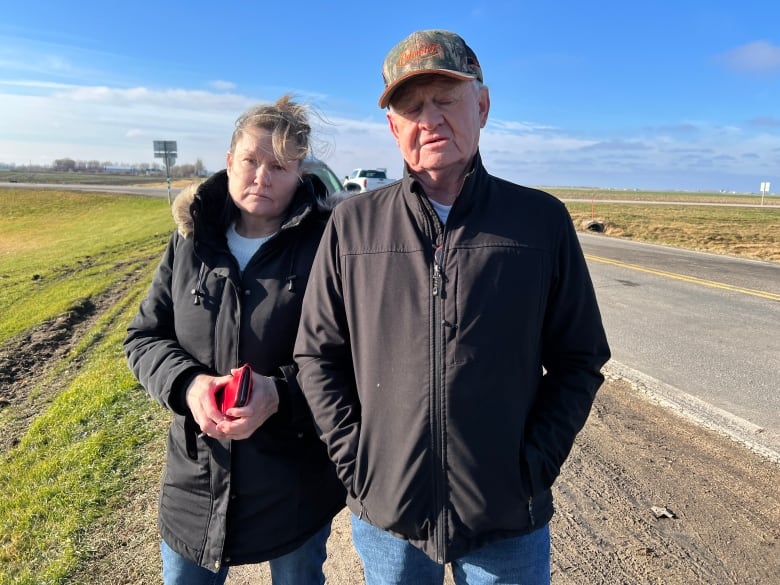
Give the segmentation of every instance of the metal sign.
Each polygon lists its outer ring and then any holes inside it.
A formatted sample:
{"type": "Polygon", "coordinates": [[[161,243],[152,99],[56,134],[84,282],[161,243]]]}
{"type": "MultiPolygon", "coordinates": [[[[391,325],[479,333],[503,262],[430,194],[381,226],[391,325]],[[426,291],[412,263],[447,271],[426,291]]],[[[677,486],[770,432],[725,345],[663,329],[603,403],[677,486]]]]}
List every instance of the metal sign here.
{"type": "Polygon", "coordinates": [[[177,155],[177,145],[176,141],[158,140],[153,141],[154,153],[154,158],[162,158],[165,162],[168,190],[168,197],[169,205],[171,202],[171,190],[170,169],[175,163],[177,155]]]}
{"type": "Polygon", "coordinates": [[[174,166],[177,155],[177,141],[153,141],[154,147],[154,154],[155,158],[160,158],[164,159],[167,168],[174,166]]]}
{"type": "Polygon", "coordinates": [[[166,140],[158,141],[153,141],[154,151],[155,158],[164,158],[169,155],[173,155],[175,157],[177,153],[177,141],[164,141],[166,140]]]}

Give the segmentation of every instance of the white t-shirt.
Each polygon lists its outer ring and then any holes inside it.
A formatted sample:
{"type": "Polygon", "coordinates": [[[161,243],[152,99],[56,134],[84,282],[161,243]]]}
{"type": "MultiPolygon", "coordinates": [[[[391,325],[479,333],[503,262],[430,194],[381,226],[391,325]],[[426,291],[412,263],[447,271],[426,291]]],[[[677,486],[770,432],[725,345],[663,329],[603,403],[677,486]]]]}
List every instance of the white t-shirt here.
{"type": "Polygon", "coordinates": [[[429,200],[433,208],[442,221],[442,223],[446,225],[448,216],[451,209],[453,205],[444,205],[437,202],[429,198],[429,200]]]}
{"type": "Polygon", "coordinates": [[[260,248],[265,243],[275,234],[258,238],[246,238],[237,233],[235,227],[235,223],[231,223],[227,231],[227,240],[229,248],[231,252],[238,262],[241,272],[243,272],[249,261],[260,248]]]}

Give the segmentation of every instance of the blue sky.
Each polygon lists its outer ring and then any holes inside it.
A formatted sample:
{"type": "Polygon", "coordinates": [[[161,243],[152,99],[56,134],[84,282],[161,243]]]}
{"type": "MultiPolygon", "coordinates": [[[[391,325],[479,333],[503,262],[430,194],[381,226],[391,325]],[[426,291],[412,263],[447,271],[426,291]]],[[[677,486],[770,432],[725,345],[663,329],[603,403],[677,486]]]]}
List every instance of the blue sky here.
{"type": "Polygon", "coordinates": [[[772,192],[780,192],[780,3],[775,0],[659,0],[652,2],[548,0],[421,2],[236,2],[43,2],[29,0],[4,3],[0,24],[0,163],[50,164],[57,158],[110,161],[122,164],[154,163],[152,140],[177,140],[179,164],[201,160],[211,172],[223,167],[235,118],[253,102],[274,100],[287,91],[322,114],[316,125],[316,151],[341,177],[356,167],[386,167],[391,177],[401,176],[402,161],[376,101],[382,90],[381,63],[389,48],[416,29],[443,28],[459,32],[477,53],[492,98],[491,113],[479,147],[491,173],[525,185],[758,192],[762,181],[772,181],[772,192]]]}

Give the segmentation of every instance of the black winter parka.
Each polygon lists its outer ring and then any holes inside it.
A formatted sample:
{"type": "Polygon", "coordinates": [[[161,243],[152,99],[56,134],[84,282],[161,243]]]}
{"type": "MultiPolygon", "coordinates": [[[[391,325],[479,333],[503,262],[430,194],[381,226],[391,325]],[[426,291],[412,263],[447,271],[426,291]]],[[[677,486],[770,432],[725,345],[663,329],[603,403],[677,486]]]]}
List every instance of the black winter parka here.
{"type": "Polygon", "coordinates": [[[347,493],[347,506],[360,518],[409,541],[439,563],[446,563],[496,539],[525,534],[547,523],[553,514],[551,488],[587,416],[603,377],[599,370],[610,355],[589,273],[569,214],[559,200],[539,190],[521,187],[487,174],[478,153],[444,226],[407,168],[402,181],[344,201],[335,209],[324,234],[306,294],[295,355],[300,368],[299,380],[347,493]]]}
{"type": "Polygon", "coordinates": [[[224,564],[242,564],[269,560],[295,549],[326,523],[343,507],[344,492],[321,441],[317,438],[309,410],[298,385],[292,351],[310,267],[327,218],[318,201],[325,189],[316,177],[306,177],[296,193],[280,231],[257,252],[242,273],[227,246],[226,229],[239,213],[228,193],[226,171],[221,171],[202,184],[192,200],[175,200],[173,212],[179,226],[169,242],[149,290],[129,328],[124,347],[131,370],[150,395],[174,413],[168,438],[167,457],[159,504],[159,527],[163,540],[178,553],[215,572],[224,564]],[[184,399],[184,392],[196,374],[224,375],[245,362],[257,372],[274,378],[281,406],[249,439],[239,441],[217,440],[200,434],[184,399]]]}

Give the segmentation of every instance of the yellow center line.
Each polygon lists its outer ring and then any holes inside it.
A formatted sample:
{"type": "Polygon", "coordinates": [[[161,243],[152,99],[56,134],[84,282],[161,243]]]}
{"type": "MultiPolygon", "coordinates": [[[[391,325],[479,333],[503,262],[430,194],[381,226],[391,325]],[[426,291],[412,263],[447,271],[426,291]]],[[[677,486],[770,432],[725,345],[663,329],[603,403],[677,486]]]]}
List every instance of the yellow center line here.
{"type": "Polygon", "coordinates": [[[607,258],[585,254],[587,260],[629,269],[701,285],[755,296],[771,300],[780,301],[780,294],[746,288],[675,273],[648,268],[643,266],[626,263],[607,258]]]}

